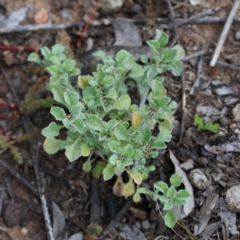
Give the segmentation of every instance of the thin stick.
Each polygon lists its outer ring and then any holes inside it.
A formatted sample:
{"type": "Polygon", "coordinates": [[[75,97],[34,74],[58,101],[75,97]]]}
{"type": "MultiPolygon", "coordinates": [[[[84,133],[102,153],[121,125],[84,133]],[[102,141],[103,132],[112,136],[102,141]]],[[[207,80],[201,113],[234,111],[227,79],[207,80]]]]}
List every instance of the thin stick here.
{"type": "Polygon", "coordinates": [[[240,3],[240,0],[235,0],[234,4],[233,4],[229,15],[225,24],[216,48],[211,61],[210,64],[210,66],[214,67],[220,54],[221,50],[226,38],[232,23],[232,22],[240,3]]]}
{"type": "Polygon", "coordinates": [[[185,129],[185,124],[186,108],[186,99],[185,82],[185,71],[184,66],[182,72],[181,76],[181,80],[182,92],[182,105],[181,122],[180,129],[179,140],[179,142],[184,135],[185,129]]]}
{"type": "Polygon", "coordinates": [[[209,49],[203,49],[205,50],[201,50],[192,54],[189,55],[183,58],[182,61],[185,62],[190,60],[204,55],[213,51],[209,49]]]}
{"type": "Polygon", "coordinates": [[[0,160],[0,167],[2,167],[8,170],[10,174],[24,184],[27,188],[31,190],[33,194],[36,194],[34,195],[38,196],[38,194],[34,186],[19,173],[15,170],[3,160],[0,160]]]}
{"type": "Polygon", "coordinates": [[[207,9],[207,10],[192,16],[180,22],[177,22],[177,26],[181,26],[182,25],[190,22],[204,16],[215,13],[221,9],[221,7],[217,7],[213,9],[207,9]]]}
{"type": "Polygon", "coordinates": [[[103,237],[104,237],[110,233],[112,229],[117,227],[117,225],[119,222],[123,217],[131,206],[132,204],[132,199],[130,198],[128,198],[124,205],[121,209],[117,214],[115,217],[109,224],[102,234],[102,237],[101,239],[105,239],[103,237]]]}
{"type": "MultiPolygon", "coordinates": [[[[44,188],[42,184],[42,180],[40,174],[37,156],[36,150],[34,147],[32,141],[28,144],[30,145],[30,149],[31,157],[35,173],[36,181],[38,189],[38,191],[41,203],[45,224],[47,231],[48,239],[50,240],[54,240],[53,231],[51,224],[51,223],[48,210],[46,198],[44,194],[44,188]]],[[[9,78],[7,74],[3,68],[1,68],[1,70],[7,83],[10,90],[13,96],[14,101],[19,104],[19,99],[14,88],[13,88],[9,78]]],[[[23,115],[21,119],[24,128],[27,133],[31,133],[31,131],[29,128],[27,120],[23,115]]]]}
{"type": "MultiPolygon", "coordinates": [[[[56,30],[69,28],[78,26],[82,26],[84,25],[84,21],[78,21],[69,23],[52,24],[30,25],[21,25],[16,28],[0,28],[0,34],[6,33],[23,32],[33,31],[44,30],[56,30]]],[[[188,23],[191,24],[204,24],[221,23],[226,21],[227,17],[228,16],[205,16],[207,17],[203,17],[195,19],[191,19],[175,18],[177,25],[180,25],[188,23]]],[[[141,24],[146,23],[150,21],[153,21],[162,24],[168,24],[170,19],[166,18],[145,18],[143,19],[129,19],[127,20],[132,21],[137,24],[141,24]]],[[[116,20],[114,19],[104,19],[100,21],[96,20],[92,21],[91,25],[97,27],[101,26],[102,25],[110,25],[113,20],[116,20]]],[[[234,23],[235,22],[240,22],[240,17],[237,16],[233,18],[234,23]]]]}
{"type": "Polygon", "coordinates": [[[170,0],[166,0],[168,6],[170,11],[170,17],[173,25],[174,33],[175,31],[175,36],[178,42],[179,37],[178,32],[178,31],[175,19],[175,14],[171,3],[170,0]]]}
{"type": "Polygon", "coordinates": [[[53,30],[64,29],[77,26],[83,26],[84,22],[82,21],[78,21],[74,22],[67,23],[53,24],[48,24],[30,25],[21,25],[16,28],[0,28],[0,33],[5,33],[18,32],[33,31],[44,30],[48,29],[53,30]]]}

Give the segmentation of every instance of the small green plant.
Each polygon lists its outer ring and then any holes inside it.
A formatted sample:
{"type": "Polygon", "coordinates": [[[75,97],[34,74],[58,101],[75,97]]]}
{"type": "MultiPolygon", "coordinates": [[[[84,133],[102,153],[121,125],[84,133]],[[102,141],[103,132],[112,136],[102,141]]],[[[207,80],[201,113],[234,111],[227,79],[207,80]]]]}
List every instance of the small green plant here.
{"type": "MultiPolygon", "coordinates": [[[[167,147],[165,143],[171,140],[172,111],[177,104],[168,97],[162,83],[164,79],[159,75],[168,69],[175,75],[180,75],[182,68],[181,60],[184,56],[184,49],[178,45],[172,48],[163,48],[168,42],[168,36],[163,32],[157,29],[155,39],[147,42],[152,52],[150,60],[146,55],[141,55],[141,64],[137,63],[132,55],[125,50],[119,50],[114,59],[101,51],[94,52],[94,56],[101,59],[104,64],[98,64],[96,71],[91,75],[81,76],[80,71],[75,65],[75,60],[67,59],[64,53],[64,47],[58,44],[53,46],[51,50],[45,46],[41,50],[43,60],[35,53],[30,54],[28,60],[41,65],[51,76],[46,88],[53,93],[53,99],[58,102],[60,106],[53,106],[50,111],[57,121],[49,124],[41,133],[46,137],[44,148],[47,153],[53,154],[61,149],[65,149],[65,154],[70,161],[74,161],[80,157],[89,157],[83,165],[83,170],[87,172],[91,171],[91,155],[98,150],[104,156],[105,164],[99,160],[93,171],[97,178],[102,172],[104,181],[111,179],[114,175],[118,176],[114,189],[118,196],[128,197],[132,195],[135,202],[140,201],[140,194],[148,194],[156,200],[164,202],[165,209],[170,209],[174,203],[183,204],[187,194],[176,193],[174,183],[169,189],[162,191],[156,188],[159,184],[155,185],[155,194],[140,186],[143,180],[147,179],[149,172],[155,170],[155,166],[149,165],[149,160],[158,156],[158,151],[167,147]],[[62,129],[67,129],[67,139],[56,139],[62,129]],[[79,75],[77,87],[71,84],[70,76],[79,75]],[[138,94],[130,95],[128,89],[136,87],[138,94]],[[121,176],[125,172],[129,178],[128,182],[124,183],[121,176]]],[[[164,219],[168,217],[176,218],[168,212],[164,219]]],[[[165,220],[169,227],[174,225],[165,220]]],[[[173,179],[177,178],[175,174],[173,179]]]]}
{"type": "Polygon", "coordinates": [[[99,224],[95,223],[90,223],[92,224],[88,225],[87,229],[85,231],[86,233],[85,240],[97,240],[100,238],[96,237],[103,231],[101,226],[99,224]]]}
{"type": "Polygon", "coordinates": [[[217,133],[219,129],[220,125],[217,123],[214,124],[210,121],[205,124],[203,122],[203,118],[201,117],[197,114],[195,114],[194,119],[194,125],[198,127],[197,128],[198,131],[203,130],[209,131],[215,133],[217,133]]]}
{"type": "Polygon", "coordinates": [[[182,191],[182,189],[178,191],[175,188],[180,186],[182,182],[182,176],[179,174],[173,174],[170,179],[170,188],[165,182],[161,181],[157,182],[154,185],[154,192],[150,191],[145,188],[138,188],[133,197],[134,200],[140,200],[140,195],[138,194],[143,193],[149,195],[150,197],[156,201],[160,201],[163,205],[163,210],[166,211],[164,218],[165,223],[168,227],[173,228],[173,227],[177,221],[177,217],[170,211],[172,208],[174,204],[178,206],[181,206],[185,204],[185,202],[186,198],[190,197],[190,195],[188,191],[184,189],[182,191]]]}

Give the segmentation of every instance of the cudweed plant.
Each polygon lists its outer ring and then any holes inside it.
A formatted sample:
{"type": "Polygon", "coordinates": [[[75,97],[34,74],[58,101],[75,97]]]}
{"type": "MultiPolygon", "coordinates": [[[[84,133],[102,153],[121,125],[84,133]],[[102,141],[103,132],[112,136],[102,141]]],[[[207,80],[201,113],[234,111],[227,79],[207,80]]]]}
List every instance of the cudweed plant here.
{"type": "Polygon", "coordinates": [[[164,48],[168,42],[168,36],[163,32],[157,29],[155,39],[147,42],[152,52],[150,60],[146,55],[141,55],[141,64],[137,63],[133,56],[127,50],[121,50],[116,54],[115,59],[107,55],[102,51],[97,51],[92,55],[101,59],[103,63],[97,65],[96,72],[86,76],[81,76],[80,71],[76,66],[74,60],[65,58],[64,47],[58,44],[53,46],[51,50],[46,47],[41,48],[42,59],[35,53],[30,54],[28,60],[41,65],[51,76],[46,88],[53,93],[53,99],[58,102],[59,106],[53,106],[50,111],[57,122],[50,123],[41,133],[46,137],[44,148],[47,153],[54,154],[61,149],[65,149],[65,154],[71,162],[76,160],[81,156],[89,158],[83,165],[83,170],[87,172],[91,171],[91,156],[96,150],[100,151],[105,158],[105,164],[100,160],[99,170],[94,169],[95,175],[101,170],[105,181],[111,179],[114,175],[118,176],[117,180],[118,186],[118,195],[127,197],[132,195],[135,202],[140,201],[140,194],[147,194],[155,200],[163,203],[166,214],[164,218],[167,225],[172,228],[175,224],[176,216],[170,210],[174,204],[183,205],[189,194],[186,190],[175,190],[182,183],[180,174],[174,174],[170,180],[171,184],[169,188],[165,182],[158,182],[154,184],[154,193],[140,186],[143,180],[148,178],[149,172],[154,171],[155,167],[148,164],[149,159],[157,157],[159,150],[166,148],[166,142],[171,140],[172,111],[177,104],[168,97],[162,83],[164,79],[159,75],[168,69],[175,75],[180,75],[182,68],[181,60],[184,56],[184,49],[178,45],[172,48],[164,48]],[[139,104],[132,104],[128,89],[134,85],[137,89],[140,97],[139,104]],[[67,138],[63,140],[56,138],[62,129],[67,129],[67,138]],[[78,83],[76,87],[71,84],[70,77],[78,74],[78,83]],[[124,172],[129,176],[129,180],[126,184],[121,180],[124,172]],[[153,135],[153,130],[159,132],[153,135]]]}

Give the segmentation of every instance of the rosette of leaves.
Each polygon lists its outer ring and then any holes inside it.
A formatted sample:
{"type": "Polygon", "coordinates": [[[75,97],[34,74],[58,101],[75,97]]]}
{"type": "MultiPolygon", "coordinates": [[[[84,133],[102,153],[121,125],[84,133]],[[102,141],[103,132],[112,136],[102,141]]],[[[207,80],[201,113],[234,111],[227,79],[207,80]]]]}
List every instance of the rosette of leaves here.
{"type": "MultiPolygon", "coordinates": [[[[53,46],[51,50],[45,46],[41,49],[42,59],[35,53],[31,53],[28,60],[39,64],[51,75],[47,88],[53,95],[54,100],[58,102],[59,106],[53,106],[50,111],[56,121],[49,124],[41,133],[46,137],[44,148],[47,153],[53,154],[61,149],[65,149],[65,154],[70,161],[74,161],[83,156],[88,158],[82,167],[87,172],[91,170],[91,156],[97,149],[105,156],[106,164],[103,168],[102,160],[98,170],[95,166],[94,173],[99,175],[99,168],[102,171],[105,182],[117,174],[121,188],[118,194],[127,197],[137,192],[142,181],[148,177],[149,171],[154,171],[156,167],[147,165],[149,159],[154,158],[158,155],[158,150],[166,148],[165,142],[169,142],[171,138],[172,111],[177,104],[168,97],[162,84],[164,79],[159,75],[169,69],[174,75],[180,75],[182,68],[181,60],[184,56],[184,50],[178,45],[173,48],[163,48],[168,42],[168,37],[164,32],[157,30],[155,39],[147,42],[152,52],[152,56],[149,60],[144,54],[141,58],[141,63],[137,63],[133,56],[125,50],[120,50],[113,59],[102,51],[95,52],[94,56],[102,60],[102,64],[98,64],[96,72],[86,76],[81,76],[79,69],[75,67],[75,61],[64,56],[64,47],[58,44],[53,46]],[[131,97],[128,92],[129,87],[135,86],[140,96],[139,104],[132,104],[131,97]],[[67,139],[62,139],[57,138],[62,129],[67,130],[67,139]],[[76,86],[72,85],[70,77],[78,74],[78,82],[76,86]],[[126,184],[121,180],[121,176],[125,171],[130,179],[126,184]],[[158,134],[153,134],[153,129],[158,129],[158,134]]],[[[136,202],[140,198],[134,198],[136,202]]]]}

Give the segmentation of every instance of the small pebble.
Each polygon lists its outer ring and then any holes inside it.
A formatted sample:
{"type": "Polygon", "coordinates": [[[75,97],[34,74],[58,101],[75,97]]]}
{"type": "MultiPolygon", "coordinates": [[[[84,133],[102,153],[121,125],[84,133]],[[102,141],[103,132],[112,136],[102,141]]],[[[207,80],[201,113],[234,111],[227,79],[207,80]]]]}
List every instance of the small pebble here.
{"type": "Polygon", "coordinates": [[[109,13],[114,12],[118,10],[122,7],[123,3],[123,0],[103,0],[102,3],[102,8],[104,12],[109,13]]]}
{"type": "Polygon", "coordinates": [[[192,185],[196,187],[197,189],[202,190],[206,189],[208,180],[205,174],[199,169],[196,169],[192,170],[189,174],[189,179],[192,185]]]}
{"type": "Polygon", "coordinates": [[[199,159],[198,157],[198,162],[199,166],[204,167],[208,164],[209,161],[208,158],[204,157],[200,157],[199,159]]]}
{"type": "Polygon", "coordinates": [[[151,224],[150,223],[148,220],[146,220],[142,222],[142,228],[146,230],[150,229],[151,224]]]}
{"type": "Polygon", "coordinates": [[[223,116],[224,117],[220,118],[219,123],[220,121],[220,125],[224,127],[228,126],[232,124],[231,120],[227,117],[223,116]]]}
{"type": "Polygon", "coordinates": [[[229,210],[232,210],[230,211],[240,213],[240,186],[235,186],[231,187],[231,188],[227,190],[226,195],[226,200],[229,210]]]}
{"type": "Polygon", "coordinates": [[[183,170],[188,171],[192,169],[193,169],[194,165],[194,161],[192,159],[188,159],[188,160],[184,162],[184,163],[180,165],[183,170]]]}
{"type": "Polygon", "coordinates": [[[236,40],[240,40],[240,30],[236,32],[235,35],[236,40]]]}

